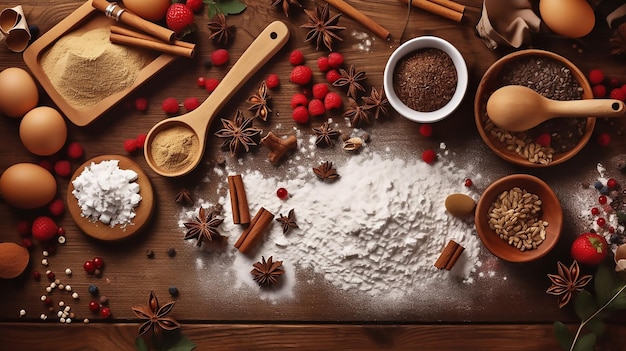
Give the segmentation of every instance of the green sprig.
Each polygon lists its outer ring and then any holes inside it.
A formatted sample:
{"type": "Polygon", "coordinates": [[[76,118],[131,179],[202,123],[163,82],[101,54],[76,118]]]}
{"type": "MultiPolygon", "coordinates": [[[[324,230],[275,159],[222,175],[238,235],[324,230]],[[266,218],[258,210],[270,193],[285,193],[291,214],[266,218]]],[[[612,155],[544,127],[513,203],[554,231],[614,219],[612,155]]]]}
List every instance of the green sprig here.
{"type": "Polygon", "coordinates": [[[237,0],[203,0],[203,3],[207,6],[208,10],[208,15],[210,19],[218,13],[222,13],[226,16],[232,14],[238,14],[242,12],[246,9],[246,4],[243,3],[237,0]]]}

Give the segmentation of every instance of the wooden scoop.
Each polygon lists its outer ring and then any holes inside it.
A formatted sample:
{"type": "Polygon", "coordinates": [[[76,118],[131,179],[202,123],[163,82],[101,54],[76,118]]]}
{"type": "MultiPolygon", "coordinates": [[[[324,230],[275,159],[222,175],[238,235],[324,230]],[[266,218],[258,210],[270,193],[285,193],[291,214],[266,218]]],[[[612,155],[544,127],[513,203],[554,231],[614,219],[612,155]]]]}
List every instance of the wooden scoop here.
{"type": "MultiPolygon", "coordinates": [[[[148,132],[145,144],[145,158],[149,166],[158,174],[168,177],[175,177],[184,175],[192,171],[199,163],[204,153],[206,133],[213,119],[217,113],[239,88],[262,66],[285,45],[289,38],[289,29],[282,21],[275,21],[268,25],[251,44],[229,71],[217,87],[199,107],[192,111],[180,116],[166,119],[158,123],[148,132]],[[158,165],[154,158],[153,151],[153,142],[158,134],[176,126],[186,128],[197,137],[199,148],[183,166],[166,168],[158,165]]],[[[178,141],[183,144],[183,139],[178,141]]]]}
{"type": "Polygon", "coordinates": [[[527,130],[547,120],[557,117],[624,117],[624,102],[614,99],[593,99],[562,101],[553,100],[546,98],[529,88],[517,85],[509,85],[496,90],[490,97],[487,103],[487,114],[494,124],[503,129],[514,132],[527,130]]]}

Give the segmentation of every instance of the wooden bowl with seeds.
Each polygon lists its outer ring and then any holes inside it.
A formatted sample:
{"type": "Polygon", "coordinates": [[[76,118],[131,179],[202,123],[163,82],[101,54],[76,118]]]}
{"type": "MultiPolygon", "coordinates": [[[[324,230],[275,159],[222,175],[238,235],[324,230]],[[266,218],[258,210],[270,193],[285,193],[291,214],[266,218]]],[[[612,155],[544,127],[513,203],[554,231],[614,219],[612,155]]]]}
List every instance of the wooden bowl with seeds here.
{"type": "Polygon", "coordinates": [[[475,212],[475,222],[477,233],[485,247],[497,257],[510,262],[526,262],[535,260],[544,256],[553,249],[560,237],[563,221],[563,213],[559,199],[549,185],[537,177],[526,174],[513,174],[499,179],[488,186],[481,196],[477,204],[475,212]]]}
{"type": "Polygon", "coordinates": [[[591,137],[595,126],[595,118],[557,118],[549,120],[524,132],[509,132],[494,125],[487,114],[486,109],[487,102],[492,93],[499,88],[506,85],[520,85],[528,87],[553,100],[567,100],[592,99],[593,95],[591,87],[583,72],[567,59],[552,52],[534,49],[516,51],[503,57],[490,66],[481,79],[475,96],[474,107],[475,122],[482,139],[493,152],[506,161],[525,167],[546,167],[561,164],[576,155],[587,143],[591,137]]]}

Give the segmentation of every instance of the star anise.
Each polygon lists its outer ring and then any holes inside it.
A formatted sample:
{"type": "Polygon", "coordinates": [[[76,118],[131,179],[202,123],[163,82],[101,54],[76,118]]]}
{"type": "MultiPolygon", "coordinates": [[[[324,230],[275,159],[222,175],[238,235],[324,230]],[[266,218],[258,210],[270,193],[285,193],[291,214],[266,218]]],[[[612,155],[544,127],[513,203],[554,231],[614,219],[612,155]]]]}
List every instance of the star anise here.
{"type": "Polygon", "coordinates": [[[329,161],[325,161],[318,166],[313,168],[313,172],[322,180],[327,181],[325,180],[332,181],[333,181],[339,178],[339,174],[337,173],[335,168],[333,167],[333,163],[329,161]]]}
{"type": "Polygon", "coordinates": [[[280,213],[280,218],[275,219],[280,223],[281,223],[283,234],[285,234],[292,228],[298,228],[298,226],[295,220],[295,214],[294,209],[292,209],[288,212],[288,216],[284,216],[280,213]]]}
{"type": "Polygon", "coordinates": [[[167,316],[174,307],[175,301],[172,301],[162,306],[159,305],[158,300],[154,292],[151,292],[149,298],[147,307],[131,307],[134,314],[139,318],[146,321],[139,327],[139,335],[143,335],[149,331],[151,331],[156,338],[161,338],[163,330],[171,331],[180,328],[180,323],[171,317],[167,316]]]}
{"type": "Polygon", "coordinates": [[[192,222],[187,222],[183,224],[187,228],[187,232],[183,240],[193,239],[197,239],[196,245],[200,246],[205,238],[210,241],[220,241],[224,237],[217,231],[217,227],[223,222],[224,218],[218,218],[216,211],[206,209],[205,207],[200,206],[198,213],[198,216],[194,217],[192,222]]]}
{"type": "Polygon", "coordinates": [[[366,96],[362,97],[364,104],[364,110],[374,110],[374,118],[378,119],[380,114],[388,115],[388,108],[389,104],[388,100],[385,96],[384,89],[378,90],[372,86],[370,96],[366,96]]]}
{"type": "Polygon", "coordinates": [[[366,73],[363,71],[356,71],[355,65],[351,64],[348,70],[341,68],[339,70],[341,77],[332,83],[336,87],[347,87],[347,95],[348,97],[356,100],[357,98],[358,91],[365,92],[365,88],[363,86],[360,82],[366,78],[366,73]]]}
{"type": "Polygon", "coordinates": [[[615,31],[609,40],[610,46],[610,51],[612,55],[616,55],[616,56],[624,54],[626,54],[626,38],[621,35],[619,31],[615,31]]]}
{"type": "Polygon", "coordinates": [[[228,25],[226,17],[223,13],[217,13],[211,20],[207,25],[211,33],[209,38],[217,43],[221,46],[226,46],[229,44],[235,33],[235,29],[233,25],[228,25]]]}
{"type": "Polygon", "coordinates": [[[337,24],[342,14],[341,12],[330,18],[329,7],[328,3],[322,7],[318,5],[315,11],[304,10],[309,18],[309,22],[301,26],[301,28],[309,29],[305,38],[305,42],[316,40],[316,50],[320,50],[320,45],[322,44],[331,51],[334,38],[335,40],[344,41],[337,33],[346,29],[345,27],[339,26],[337,24]]]}
{"type": "Polygon", "coordinates": [[[190,193],[186,188],[182,188],[177,194],[175,198],[175,202],[181,205],[185,206],[189,206],[193,204],[193,200],[190,193]]]}
{"type": "Polygon", "coordinates": [[[333,146],[334,142],[333,140],[339,136],[340,132],[333,129],[328,123],[329,122],[325,122],[319,127],[313,129],[314,134],[315,132],[316,138],[315,144],[319,146],[333,146]]]}
{"type": "Polygon", "coordinates": [[[366,109],[364,105],[360,105],[353,101],[352,101],[350,109],[346,110],[343,114],[344,117],[349,118],[352,127],[357,127],[362,124],[368,124],[369,122],[368,110],[366,109]]]}
{"type": "Polygon", "coordinates": [[[282,267],[282,261],[277,261],[273,262],[273,258],[271,255],[266,262],[265,257],[262,257],[262,261],[253,264],[253,269],[250,273],[254,276],[254,280],[261,286],[269,286],[274,284],[278,282],[278,278],[285,273],[282,267]]]}
{"type": "Polygon", "coordinates": [[[255,116],[265,121],[266,121],[272,111],[270,107],[268,106],[272,96],[269,96],[268,91],[267,84],[265,80],[263,80],[260,87],[255,95],[251,95],[246,101],[252,105],[248,109],[254,112],[255,116]]]}
{"type": "Polygon", "coordinates": [[[300,0],[271,0],[273,1],[271,5],[273,7],[281,6],[286,17],[290,16],[289,15],[289,9],[290,5],[294,5],[299,7],[302,8],[302,6],[299,1],[300,0]]]}
{"type": "Polygon", "coordinates": [[[559,304],[559,308],[561,308],[568,304],[575,292],[580,291],[591,281],[592,277],[591,275],[586,275],[580,276],[580,271],[578,263],[575,259],[572,264],[568,269],[562,262],[558,261],[558,274],[548,274],[549,279],[551,280],[552,284],[545,293],[552,295],[559,296],[558,302],[559,304]]]}
{"type": "Polygon", "coordinates": [[[222,147],[229,147],[231,155],[234,156],[240,152],[242,148],[247,152],[249,152],[251,146],[257,146],[257,139],[261,133],[260,129],[252,126],[253,122],[253,119],[248,119],[244,117],[242,112],[238,110],[233,120],[221,119],[224,128],[217,131],[215,135],[221,138],[226,138],[227,140],[223,143],[222,147]]]}

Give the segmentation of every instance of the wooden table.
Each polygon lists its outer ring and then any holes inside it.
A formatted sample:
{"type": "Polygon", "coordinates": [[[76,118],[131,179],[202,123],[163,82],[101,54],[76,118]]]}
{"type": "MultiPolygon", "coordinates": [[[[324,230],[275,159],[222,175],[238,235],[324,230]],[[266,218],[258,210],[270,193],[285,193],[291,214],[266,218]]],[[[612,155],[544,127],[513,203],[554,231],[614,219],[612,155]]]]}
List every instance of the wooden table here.
{"type": "MultiPolygon", "coordinates": [[[[462,24],[456,23],[413,8],[404,38],[435,34],[453,43],[464,55],[470,74],[469,90],[460,109],[447,119],[434,125],[435,134],[431,139],[419,137],[418,125],[395,114],[363,128],[373,136],[372,148],[393,145],[418,159],[422,149],[444,142],[460,161],[469,154],[480,159],[483,179],[475,184],[479,192],[488,182],[508,173],[523,172],[539,176],[551,185],[562,200],[566,219],[562,237],[556,249],[540,261],[524,264],[511,264],[498,260],[483,247],[480,260],[492,264],[500,280],[480,279],[454,292],[463,304],[450,304],[437,298],[438,291],[423,291],[414,303],[380,305],[374,298],[336,289],[319,275],[301,271],[297,277],[301,285],[296,296],[279,301],[264,300],[255,295],[229,295],[205,277],[196,278],[198,259],[205,253],[184,241],[178,222],[181,207],[173,201],[180,188],[189,188],[194,196],[217,202],[216,184],[226,180],[209,174],[214,160],[223,155],[229,163],[235,161],[219,148],[218,138],[208,138],[204,164],[188,176],[173,179],[163,178],[150,170],[140,152],[130,155],[149,174],[157,203],[155,214],[146,229],[137,236],[119,243],[105,244],[83,235],[67,213],[58,222],[66,229],[68,241],[49,260],[60,276],[64,267],[72,267],[71,285],[82,295],[73,305],[77,320],[69,325],[60,324],[54,317],[42,322],[38,316],[46,310],[39,299],[47,283],[33,281],[30,271],[44,271],[40,246],[31,250],[31,264],[22,278],[0,281],[0,350],[132,350],[139,322],[129,307],[145,304],[152,289],[163,303],[172,299],[167,293],[169,285],[176,285],[181,292],[172,315],[182,323],[182,333],[198,345],[197,350],[270,350],[279,349],[324,350],[348,349],[361,350],[387,349],[452,350],[554,350],[558,348],[551,326],[556,319],[576,325],[572,308],[558,309],[554,297],[544,294],[549,284],[546,273],[556,273],[556,261],[569,262],[568,248],[575,235],[589,226],[578,219],[575,194],[581,182],[595,179],[597,162],[614,162],[624,150],[621,121],[599,122],[595,134],[608,130],[614,137],[609,148],[601,148],[593,141],[571,161],[559,166],[543,169],[524,169],[503,162],[483,144],[475,128],[472,104],[478,82],[490,64],[507,51],[490,51],[475,34],[474,26],[480,17],[480,0],[464,0],[468,8],[462,24]],[[108,297],[113,316],[107,321],[89,312],[87,286],[97,283],[102,294],[108,297]],[[107,263],[102,277],[88,276],[82,269],[83,262],[98,255],[107,263]],[[169,247],[177,249],[176,257],[166,256],[169,247]],[[154,250],[155,258],[147,259],[145,250],[154,250]],[[90,324],[82,324],[82,318],[90,318],[90,324]],[[20,318],[19,309],[29,312],[20,318]]],[[[214,67],[208,70],[202,65],[214,47],[208,38],[207,17],[205,12],[195,16],[199,31],[191,37],[198,44],[195,59],[179,58],[89,127],[69,125],[69,139],[83,144],[87,159],[104,154],[125,154],[122,142],[148,130],[165,116],[159,105],[167,97],[207,97],[206,91],[195,86],[197,76],[223,76],[226,70],[214,67]],[[149,100],[148,112],[138,112],[128,107],[139,95],[149,100]]],[[[295,10],[288,19],[266,1],[248,1],[245,13],[227,19],[237,27],[236,39],[229,49],[234,61],[267,23],[277,19],[286,21],[292,34],[287,46],[242,88],[222,111],[221,116],[232,116],[236,109],[247,109],[246,99],[268,73],[277,73],[282,79],[281,89],[272,94],[275,116],[261,128],[285,135],[294,129],[288,102],[297,88],[289,83],[289,51],[299,48],[312,68],[321,53],[304,41],[305,30],[300,28],[307,16],[295,10]]],[[[375,37],[347,16],[339,22],[348,28],[336,48],[349,63],[367,72],[367,85],[381,87],[385,61],[399,43],[407,10],[400,1],[354,0],[349,2],[389,30],[393,38],[388,42],[375,37]],[[358,33],[365,33],[372,46],[358,49],[358,33]]],[[[626,82],[623,62],[608,54],[608,30],[600,23],[592,35],[578,42],[546,35],[536,39],[535,46],[561,53],[585,71],[601,66],[607,76],[626,82]]],[[[83,3],[72,0],[30,1],[22,3],[29,24],[38,25],[43,34],[83,3]]],[[[2,170],[17,162],[40,162],[21,145],[18,135],[19,120],[0,117],[0,166],[2,170]]],[[[32,217],[34,213],[16,210],[3,203],[0,208],[0,241],[20,242],[16,229],[18,221],[32,217]]],[[[617,319],[609,328],[602,350],[624,350],[626,326],[617,319]]],[[[245,164],[270,175],[283,171],[266,162],[266,149],[245,156],[245,164]]],[[[0,69],[14,66],[25,67],[22,57],[0,47],[0,69]]],[[[64,198],[69,179],[58,178],[59,196],[64,198]]],[[[13,7],[16,3],[0,0],[0,8],[13,7]]],[[[314,1],[304,0],[304,8],[313,9],[314,1]]],[[[298,126],[306,136],[310,135],[309,126],[298,126]]],[[[52,104],[44,93],[39,104],[52,104]]],[[[215,122],[209,135],[220,127],[215,122]]]]}

